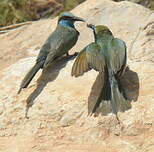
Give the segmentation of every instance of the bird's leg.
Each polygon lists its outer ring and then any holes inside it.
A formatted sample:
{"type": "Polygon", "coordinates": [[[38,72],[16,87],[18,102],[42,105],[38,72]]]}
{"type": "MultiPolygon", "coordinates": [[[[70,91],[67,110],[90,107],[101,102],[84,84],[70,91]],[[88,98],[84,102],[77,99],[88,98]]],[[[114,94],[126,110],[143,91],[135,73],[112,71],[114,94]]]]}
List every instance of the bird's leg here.
{"type": "Polygon", "coordinates": [[[119,126],[120,124],[121,129],[125,128],[124,127],[124,123],[123,125],[122,120],[121,122],[117,114],[116,115],[116,119],[117,119],[119,126]]]}
{"type": "Polygon", "coordinates": [[[117,114],[116,113],[116,118],[118,122],[118,124],[121,124],[120,120],[117,114]]]}
{"type": "Polygon", "coordinates": [[[25,118],[29,119],[28,114],[29,108],[32,107],[33,104],[34,103],[28,100],[27,102],[25,114],[25,118]]]}
{"type": "Polygon", "coordinates": [[[125,126],[124,125],[122,121],[120,121],[120,120],[117,114],[116,113],[116,118],[118,122],[118,124],[120,128],[121,132],[123,130],[125,126]]]}

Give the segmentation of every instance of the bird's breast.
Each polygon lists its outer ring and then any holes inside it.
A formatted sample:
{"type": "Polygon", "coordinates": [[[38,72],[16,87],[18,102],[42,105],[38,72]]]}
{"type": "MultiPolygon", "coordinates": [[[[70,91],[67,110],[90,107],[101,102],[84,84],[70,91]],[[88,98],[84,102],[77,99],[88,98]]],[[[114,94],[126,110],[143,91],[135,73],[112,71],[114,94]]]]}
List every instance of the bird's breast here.
{"type": "Polygon", "coordinates": [[[79,33],[78,31],[73,28],[66,28],[63,32],[61,36],[62,36],[62,38],[64,41],[64,50],[68,51],[67,50],[69,51],[76,43],[78,39],[79,33]]]}

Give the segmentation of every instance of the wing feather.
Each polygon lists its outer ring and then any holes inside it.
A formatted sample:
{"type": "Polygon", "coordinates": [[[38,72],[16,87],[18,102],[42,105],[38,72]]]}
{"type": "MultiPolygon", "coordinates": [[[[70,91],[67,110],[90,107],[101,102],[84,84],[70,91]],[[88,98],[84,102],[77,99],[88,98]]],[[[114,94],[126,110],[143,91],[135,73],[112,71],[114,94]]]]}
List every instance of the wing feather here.
{"type": "Polygon", "coordinates": [[[104,70],[105,62],[105,60],[103,54],[101,54],[101,50],[100,46],[95,43],[92,43],[90,44],[81,51],[77,57],[73,65],[71,75],[77,77],[82,75],[86,72],[92,69],[93,68],[95,70],[100,72],[104,70]]]}

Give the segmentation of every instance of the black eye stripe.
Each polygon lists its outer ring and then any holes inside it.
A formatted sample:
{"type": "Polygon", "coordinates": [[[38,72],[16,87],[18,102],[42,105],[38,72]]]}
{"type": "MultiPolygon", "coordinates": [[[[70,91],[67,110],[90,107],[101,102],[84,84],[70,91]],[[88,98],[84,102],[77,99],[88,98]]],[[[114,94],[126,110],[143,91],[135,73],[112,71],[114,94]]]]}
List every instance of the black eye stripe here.
{"type": "Polygon", "coordinates": [[[62,16],[60,19],[60,20],[65,19],[72,19],[72,17],[68,16],[62,16]]]}

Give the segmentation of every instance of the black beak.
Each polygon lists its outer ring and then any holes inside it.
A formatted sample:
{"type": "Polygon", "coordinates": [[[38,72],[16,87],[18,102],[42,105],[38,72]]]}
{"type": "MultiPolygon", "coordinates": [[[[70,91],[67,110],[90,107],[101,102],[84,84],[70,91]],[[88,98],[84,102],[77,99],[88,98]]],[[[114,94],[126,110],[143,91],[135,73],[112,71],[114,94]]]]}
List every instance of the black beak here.
{"type": "Polygon", "coordinates": [[[94,29],[96,29],[95,26],[96,25],[90,24],[87,23],[87,27],[92,29],[94,34],[95,42],[97,38],[96,30],[94,29]]]}
{"type": "Polygon", "coordinates": [[[92,29],[95,30],[95,25],[91,24],[87,24],[87,27],[92,29]]]}
{"type": "Polygon", "coordinates": [[[71,18],[71,20],[76,21],[80,21],[84,22],[86,21],[82,18],[74,16],[74,17],[71,18]]]}

